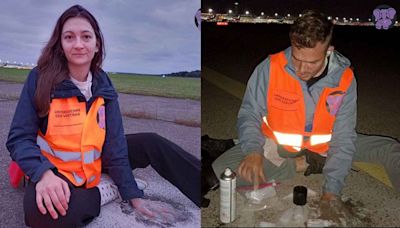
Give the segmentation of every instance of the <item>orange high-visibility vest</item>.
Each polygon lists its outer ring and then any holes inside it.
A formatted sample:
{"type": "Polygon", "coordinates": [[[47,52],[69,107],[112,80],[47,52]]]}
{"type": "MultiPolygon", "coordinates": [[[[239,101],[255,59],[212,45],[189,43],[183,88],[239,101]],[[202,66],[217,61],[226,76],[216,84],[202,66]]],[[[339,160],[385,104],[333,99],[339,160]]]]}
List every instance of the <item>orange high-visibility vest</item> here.
{"type": "Polygon", "coordinates": [[[105,112],[104,99],[100,97],[96,98],[87,114],[86,111],[86,103],[78,101],[77,97],[53,99],[50,105],[47,130],[45,136],[39,131],[37,141],[42,153],[51,163],[55,165],[59,172],[65,176],[76,186],[81,186],[86,183],[85,188],[95,187],[99,183],[101,174],[101,153],[105,138],[105,112]]]}
{"type": "Polygon", "coordinates": [[[332,88],[327,87],[323,89],[315,108],[312,131],[308,132],[305,131],[306,117],[304,98],[300,82],[285,71],[285,66],[287,62],[284,51],[270,56],[270,67],[269,82],[267,96],[267,108],[268,112],[267,117],[263,117],[262,127],[262,131],[265,136],[271,138],[278,144],[282,145],[287,151],[296,152],[305,149],[318,153],[323,154],[327,152],[329,148],[329,141],[331,140],[336,114],[339,109],[345,94],[353,79],[353,74],[351,68],[346,68],[343,73],[338,87],[332,88]]]}

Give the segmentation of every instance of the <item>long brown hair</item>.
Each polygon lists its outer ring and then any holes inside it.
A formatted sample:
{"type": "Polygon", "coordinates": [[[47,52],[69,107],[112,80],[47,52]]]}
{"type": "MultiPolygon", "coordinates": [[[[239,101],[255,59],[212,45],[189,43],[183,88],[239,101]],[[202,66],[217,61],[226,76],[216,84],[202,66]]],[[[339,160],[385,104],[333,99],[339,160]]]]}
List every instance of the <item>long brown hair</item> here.
{"type": "Polygon", "coordinates": [[[61,35],[64,24],[69,19],[75,17],[80,17],[85,19],[90,23],[94,30],[99,51],[95,53],[94,57],[91,62],[90,70],[95,73],[100,71],[103,60],[105,56],[104,43],[103,36],[99,27],[98,23],[92,14],[80,5],[74,5],[68,9],[61,15],[56,24],[50,39],[43,49],[38,61],[37,68],[39,73],[36,91],[35,94],[35,102],[39,117],[45,117],[48,113],[50,105],[50,94],[57,84],[69,78],[68,62],[63,52],[61,41],[61,35]]]}

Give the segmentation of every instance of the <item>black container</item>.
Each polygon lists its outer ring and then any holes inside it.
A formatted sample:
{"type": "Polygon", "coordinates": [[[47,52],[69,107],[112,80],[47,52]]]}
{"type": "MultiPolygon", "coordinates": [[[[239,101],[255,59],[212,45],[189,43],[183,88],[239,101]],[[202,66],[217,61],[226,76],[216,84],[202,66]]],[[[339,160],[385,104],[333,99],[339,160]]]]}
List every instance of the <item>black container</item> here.
{"type": "Polygon", "coordinates": [[[307,202],[307,188],[303,186],[295,186],[293,190],[293,203],[301,206],[306,204],[307,202]]]}

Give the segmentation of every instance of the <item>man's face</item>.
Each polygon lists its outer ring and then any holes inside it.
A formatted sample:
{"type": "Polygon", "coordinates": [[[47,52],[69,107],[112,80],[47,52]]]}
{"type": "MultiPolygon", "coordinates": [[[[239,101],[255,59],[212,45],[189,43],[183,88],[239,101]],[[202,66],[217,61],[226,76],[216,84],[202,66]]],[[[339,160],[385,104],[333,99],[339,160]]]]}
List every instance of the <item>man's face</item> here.
{"type": "Polygon", "coordinates": [[[323,43],[319,41],[314,48],[299,48],[292,45],[292,56],[291,56],[296,75],[302,80],[307,81],[318,74],[322,69],[325,65],[325,59],[327,54],[328,46],[328,42],[323,43]]]}

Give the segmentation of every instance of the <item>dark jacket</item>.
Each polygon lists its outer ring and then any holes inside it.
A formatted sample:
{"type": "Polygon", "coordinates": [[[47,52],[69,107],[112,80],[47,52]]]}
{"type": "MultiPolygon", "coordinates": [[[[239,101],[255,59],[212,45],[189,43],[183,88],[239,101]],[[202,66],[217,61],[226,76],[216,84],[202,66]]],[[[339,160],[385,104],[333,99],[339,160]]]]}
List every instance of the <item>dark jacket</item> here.
{"type": "MultiPolygon", "coordinates": [[[[131,168],[129,163],[127,147],[118,100],[118,96],[109,78],[105,72],[101,72],[93,75],[92,86],[92,91],[93,97],[86,101],[84,96],[71,80],[65,80],[57,85],[55,89],[51,94],[51,98],[67,98],[76,96],[82,102],[86,102],[86,107],[87,112],[96,97],[103,97],[105,101],[106,117],[106,136],[101,156],[102,162],[102,172],[108,173],[118,187],[122,198],[126,200],[134,198],[143,197],[143,192],[139,190],[132,174],[131,168]]],[[[55,167],[47,158],[43,156],[36,142],[37,135],[39,130],[46,135],[48,116],[39,119],[35,105],[34,98],[37,82],[38,72],[35,67],[30,73],[24,85],[11,125],[6,145],[10,153],[12,160],[16,161],[27,176],[34,182],[38,182],[45,171],[49,169],[55,169],[55,167]]]]}

